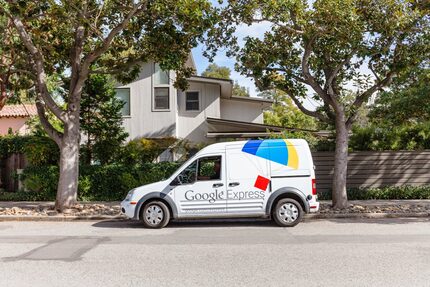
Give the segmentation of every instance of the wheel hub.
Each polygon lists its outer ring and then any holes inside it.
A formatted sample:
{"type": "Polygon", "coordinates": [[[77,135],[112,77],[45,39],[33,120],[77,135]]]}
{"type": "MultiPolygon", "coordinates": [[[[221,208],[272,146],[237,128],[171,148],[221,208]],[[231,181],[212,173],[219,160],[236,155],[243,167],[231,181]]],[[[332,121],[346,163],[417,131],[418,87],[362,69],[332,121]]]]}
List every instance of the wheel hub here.
{"type": "Polygon", "coordinates": [[[284,221],[290,223],[295,221],[298,217],[298,210],[297,206],[291,203],[284,203],[280,208],[278,212],[280,218],[284,221]]]}

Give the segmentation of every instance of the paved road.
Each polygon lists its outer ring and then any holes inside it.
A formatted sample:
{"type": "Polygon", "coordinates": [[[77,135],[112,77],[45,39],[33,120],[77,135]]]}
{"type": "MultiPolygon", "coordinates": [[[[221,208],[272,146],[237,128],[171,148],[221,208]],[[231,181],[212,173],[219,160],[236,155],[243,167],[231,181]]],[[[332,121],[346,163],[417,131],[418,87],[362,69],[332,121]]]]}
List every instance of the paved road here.
{"type": "Polygon", "coordinates": [[[291,229],[278,228],[269,222],[242,221],[238,222],[210,222],[175,223],[162,230],[145,230],[138,222],[0,222],[0,286],[170,286],[411,286],[430,286],[430,219],[386,219],[371,221],[325,220],[305,222],[291,229]]]}

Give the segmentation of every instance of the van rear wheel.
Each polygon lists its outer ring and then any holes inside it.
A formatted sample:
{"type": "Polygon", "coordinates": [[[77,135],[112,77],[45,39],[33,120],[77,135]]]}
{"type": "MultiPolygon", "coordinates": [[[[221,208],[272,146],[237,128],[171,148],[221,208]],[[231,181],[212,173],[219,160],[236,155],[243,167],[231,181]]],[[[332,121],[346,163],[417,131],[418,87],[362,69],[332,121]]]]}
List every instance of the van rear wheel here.
{"type": "Polygon", "coordinates": [[[164,227],[168,224],[170,219],[170,215],[168,207],[164,203],[160,201],[153,201],[146,204],[143,208],[141,215],[142,220],[143,224],[146,228],[151,228],[155,229],[164,227]]]}
{"type": "Polygon", "coordinates": [[[298,224],[302,220],[303,216],[303,209],[301,205],[295,200],[290,198],[283,198],[278,201],[272,214],[272,217],[277,224],[282,227],[292,227],[298,224]]]}

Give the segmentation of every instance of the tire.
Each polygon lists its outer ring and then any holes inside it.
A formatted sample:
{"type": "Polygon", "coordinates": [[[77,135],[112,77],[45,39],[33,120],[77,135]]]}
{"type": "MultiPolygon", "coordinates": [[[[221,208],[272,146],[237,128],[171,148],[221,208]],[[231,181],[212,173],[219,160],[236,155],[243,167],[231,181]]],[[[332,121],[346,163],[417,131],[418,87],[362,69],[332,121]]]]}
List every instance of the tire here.
{"type": "Polygon", "coordinates": [[[293,199],[289,198],[281,198],[276,204],[275,208],[272,213],[272,217],[276,224],[282,227],[292,227],[300,223],[303,217],[304,212],[302,207],[300,203],[293,199]]]}
{"type": "Polygon", "coordinates": [[[146,203],[142,209],[141,215],[141,219],[143,223],[143,225],[147,228],[155,229],[159,229],[165,227],[169,223],[170,219],[170,213],[168,208],[163,202],[159,201],[152,201],[147,203],[146,203]]]}

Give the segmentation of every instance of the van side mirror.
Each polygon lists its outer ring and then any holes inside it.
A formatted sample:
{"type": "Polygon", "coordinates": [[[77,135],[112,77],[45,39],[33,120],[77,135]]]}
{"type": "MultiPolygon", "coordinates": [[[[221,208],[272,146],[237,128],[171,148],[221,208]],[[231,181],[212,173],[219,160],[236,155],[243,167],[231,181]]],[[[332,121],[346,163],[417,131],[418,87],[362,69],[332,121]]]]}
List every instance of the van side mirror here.
{"type": "Polygon", "coordinates": [[[177,176],[170,184],[170,186],[178,186],[182,184],[177,176]]]}

